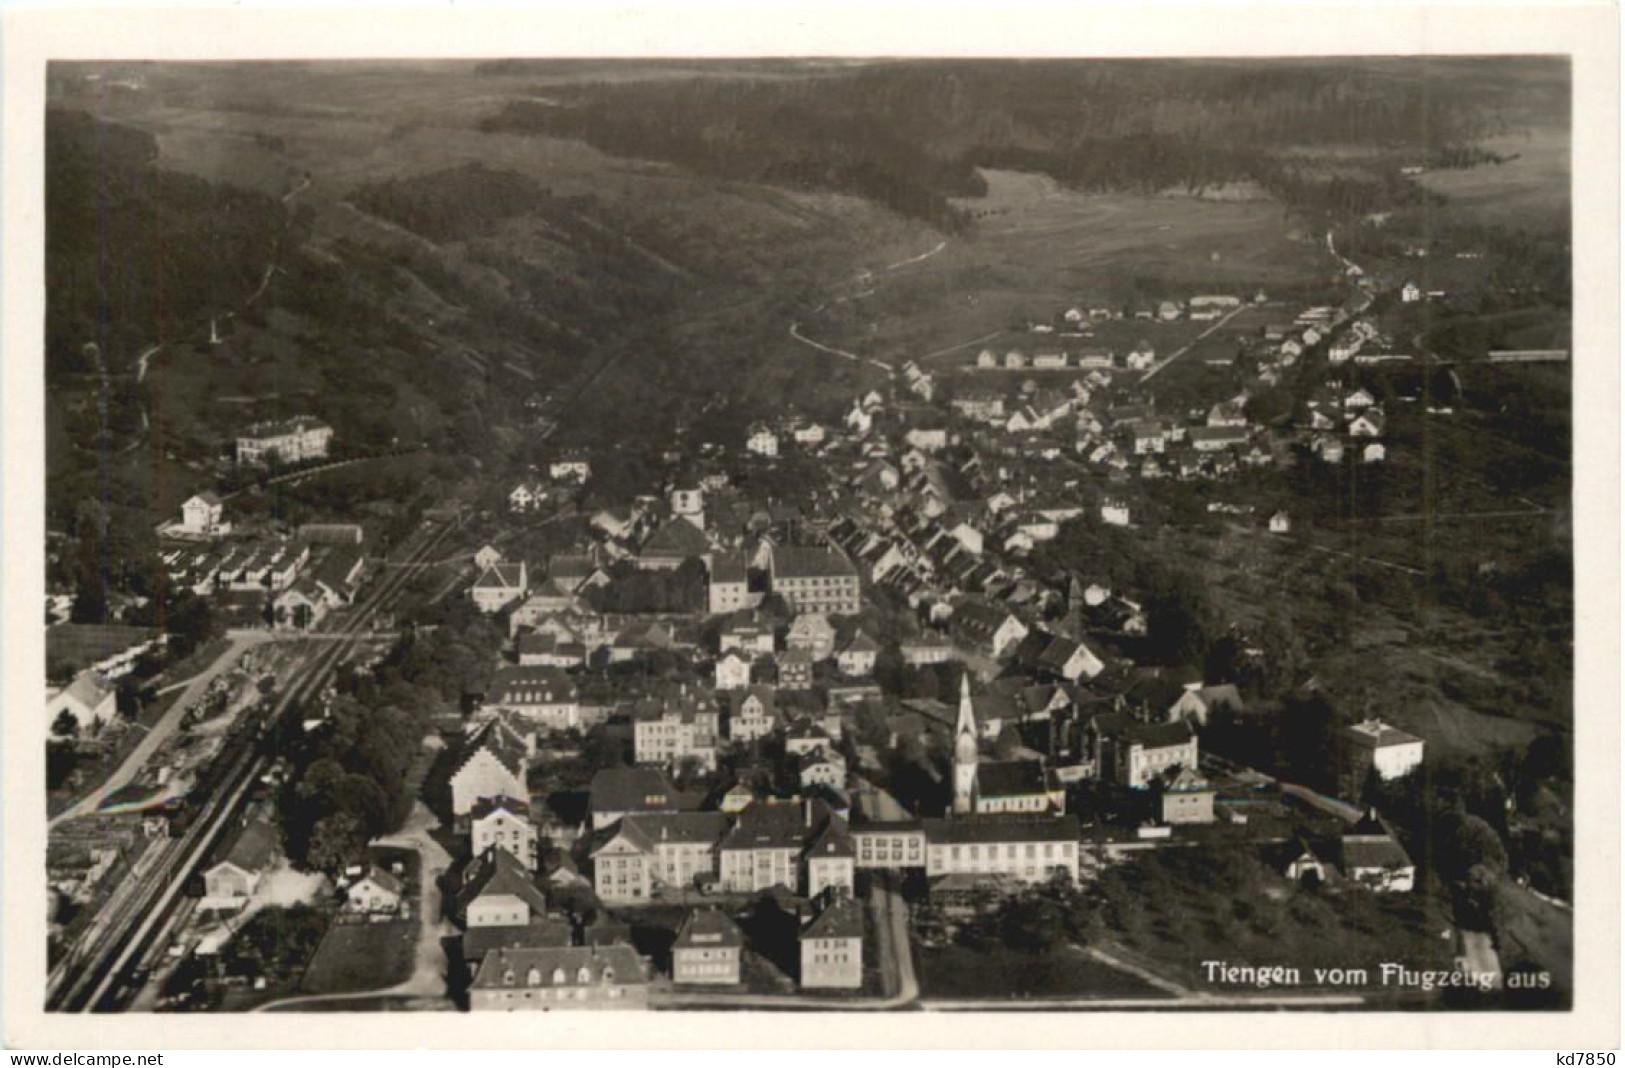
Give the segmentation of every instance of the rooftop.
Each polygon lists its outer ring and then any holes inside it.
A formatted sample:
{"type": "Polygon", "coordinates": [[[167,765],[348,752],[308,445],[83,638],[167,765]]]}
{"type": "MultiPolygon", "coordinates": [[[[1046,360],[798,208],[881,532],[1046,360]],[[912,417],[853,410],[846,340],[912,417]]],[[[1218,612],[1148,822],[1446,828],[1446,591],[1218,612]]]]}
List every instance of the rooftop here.
{"type": "Polygon", "coordinates": [[[725,914],[713,908],[692,911],[680,927],[672,947],[673,951],[694,948],[743,948],[744,936],[737,924],[725,914]]]}
{"type": "Polygon", "coordinates": [[[791,546],[781,546],[772,551],[773,574],[775,579],[793,579],[827,577],[856,577],[856,570],[848,559],[837,551],[826,548],[791,546]]]}

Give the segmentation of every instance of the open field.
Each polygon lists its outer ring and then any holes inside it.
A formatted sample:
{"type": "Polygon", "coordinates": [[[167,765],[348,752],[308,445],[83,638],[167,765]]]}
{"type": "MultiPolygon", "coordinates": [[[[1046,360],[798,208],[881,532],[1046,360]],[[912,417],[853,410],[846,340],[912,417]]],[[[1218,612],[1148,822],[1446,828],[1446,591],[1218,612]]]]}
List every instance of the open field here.
{"type": "MultiPolygon", "coordinates": [[[[877,270],[808,322],[807,329],[832,344],[897,363],[1029,322],[1049,322],[1070,307],[1181,300],[1205,291],[1250,296],[1257,291],[1298,290],[1333,271],[1333,263],[1312,237],[1295,231],[1280,205],[1267,201],[1223,201],[1188,197],[1077,193],[1041,176],[986,171],[989,196],[965,203],[996,214],[962,238],[950,238],[941,253],[894,271],[877,270]]],[[[1205,324],[1130,321],[1093,326],[1097,340],[1080,342],[1123,348],[1144,336],[1165,353],[1189,341],[1205,324]]],[[[1023,343],[1001,337],[1000,344],[1031,349],[1067,345],[1051,335],[1032,335],[1023,343]]],[[[974,357],[979,346],[943,359],[949,366],[974,357]]]]}
{"type": "Polygon", "coordinates": [[[917,954],[923,998],[1013,998],[1037,1000],[1060,997],[1163,997],[1165,993],[1131,974],[1089,958],[1076,948],[1066,947],[1044,955],[1030,955],[1002,948],[981,952],[955,946],[938,949],[920,949],[917,954]]]}
{"type": "Polygon", "coordinates": [[[1486,138],[1481,147],[1498,154],[1518,157],[1499,164],[1459,170],[1434,170],[1420,177],[1421,185],[1448,198],[1447,212],[1477,221],[1528,227],[1556,227],[1566,225],[1570,204],[1571,161],[1567,134],[1546,126],[1510,135],[1486,138]]]}
{"type": "Polygon", "coordinates": [[[322,994],[381,989],[401,983],[411,977],[419,928],[417,919],[382,922],[333,923],[309,964],[300,985],[300,993],[322,994]]]}

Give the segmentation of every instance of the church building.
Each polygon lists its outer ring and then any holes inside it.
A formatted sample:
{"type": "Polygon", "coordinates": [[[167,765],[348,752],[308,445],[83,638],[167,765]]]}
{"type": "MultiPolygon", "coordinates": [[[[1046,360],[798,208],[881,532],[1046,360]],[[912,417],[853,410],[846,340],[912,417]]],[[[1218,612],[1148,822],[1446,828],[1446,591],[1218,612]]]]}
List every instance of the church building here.
{"type": "Polygon", "coordinates": [[[952,811],[955,816],[1005,814],[1045,814],[1065,811],[1065,791],[1052,772],[1036,760],[984,761],[980,758],[976,720],[967,676],[962,676],[961,695],[954,741],[954,791],[952,811]]]}

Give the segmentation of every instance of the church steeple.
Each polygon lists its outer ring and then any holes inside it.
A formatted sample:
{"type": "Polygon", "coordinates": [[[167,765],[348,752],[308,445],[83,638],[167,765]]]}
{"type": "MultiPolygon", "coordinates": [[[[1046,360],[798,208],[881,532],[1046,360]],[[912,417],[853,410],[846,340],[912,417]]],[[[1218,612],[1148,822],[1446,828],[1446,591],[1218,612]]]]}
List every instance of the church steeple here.
{"type": "Polygon", "coordinates": [[[961,677],[961,692],[954,744],[954,787],[953,812],[957,815],[969,814],[974,811],[974,797],[978,758],[977,732],[967,673],[961,677]]]}

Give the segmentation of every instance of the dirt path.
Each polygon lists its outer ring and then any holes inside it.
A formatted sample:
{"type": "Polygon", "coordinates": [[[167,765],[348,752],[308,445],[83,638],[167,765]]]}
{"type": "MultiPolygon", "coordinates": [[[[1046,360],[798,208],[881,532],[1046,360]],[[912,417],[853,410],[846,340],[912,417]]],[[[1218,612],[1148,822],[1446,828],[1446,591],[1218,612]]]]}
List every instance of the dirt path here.
{"type": "Polygon", "coordinates": [[[867,363],[884,371],[889,375],[895,373],[894,369],[888,364],[873,358],[861,356],[857,354],[826,345],[807,337],[799,332],[799,324],[792,322],[789,331],[791,337],[802,343],[825,353],[859,363],[867,363]]]}
{"type": "Polygon", "coordinates": [[[916,362],[920,363],[961,351],[1000,337],[1005,331],[997,330],[983,336],[926,354],[917,358],[916,362]]]}
{"type": "Polygon", "coordinates": [[[948,242],[944,239],[936,246],[924,253],[886,266],[882,270],[891,271],[930,259],[945,250],[948,242]]]}
{"type": "Polygon", "coordinates": [[[1141,380],[1141,384],[1149,381],[1164,369],[1193,348],[1198,343],[1225,325],[1249,306],[1243,304],[1217,320],[1199,334],[1191,341],[1168,356],[1165,360],[1148,370],[1141,380]]]}

